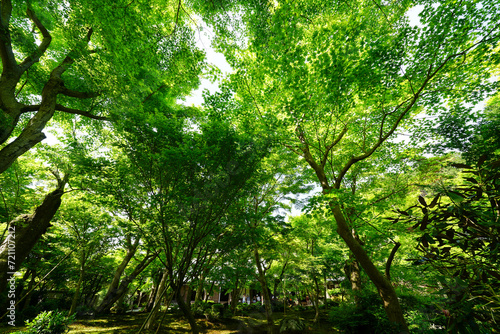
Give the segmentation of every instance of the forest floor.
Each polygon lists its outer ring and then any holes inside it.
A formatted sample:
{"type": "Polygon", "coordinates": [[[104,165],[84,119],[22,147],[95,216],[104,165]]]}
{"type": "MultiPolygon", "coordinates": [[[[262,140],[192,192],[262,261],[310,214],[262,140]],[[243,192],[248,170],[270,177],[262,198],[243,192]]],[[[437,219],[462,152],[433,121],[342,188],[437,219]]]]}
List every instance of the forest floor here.
{"type": "MultiPolygon", "coordinates": [[[[146,313],[137,313],[122,315],[114,314],[100,317],[93,319],[77,319],[70,327],[69,334],[75,334],[98,333],[104,334],[119,333],[129,334],[138,332],[147,315],[146,313]]],[[[264,313],[253,313],[245,316],[235,316],[229,319],[222,319],[218,321],[209,321],[205,319],[197,319],[197,321],[202,333],[213,334],[231,334],[242,333],[255,334],[266,333],[265,318],[264,313]]],[[[312,309],[303,311],[287,311],[287,317],[300,318],[305,322],[306,326],[304,333],[313,333],[324,334],[337,332],[327,320],[327,313],[322,311],[319,323],[313,323],[314,312],[312,309]]],[[[167,333],[171,334],[190,333],[190,326],[186,319],[179,313],[167,313],[158,333],[167,333]]],[[[274,313],[273,318],[277,327],[275,332],[279,332],[279,323],[284,317],[283,313],[274,313]]],[[[155,333],[156,329],[143,332],[149,334],[155,333]]],[[[24,328],[18,327],[12,330],[23,330],[24,328]]],[[[0,333],[6,328],[0,328],[0,333]]],[[[6,333],[12,332],[9,329],[6,333]]]]}

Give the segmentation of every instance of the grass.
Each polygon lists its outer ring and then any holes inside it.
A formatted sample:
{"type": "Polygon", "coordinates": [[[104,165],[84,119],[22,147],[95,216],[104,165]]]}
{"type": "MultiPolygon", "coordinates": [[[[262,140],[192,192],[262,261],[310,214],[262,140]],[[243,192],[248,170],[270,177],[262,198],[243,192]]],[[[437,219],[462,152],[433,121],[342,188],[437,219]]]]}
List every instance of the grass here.
{"type": "MultiPolygon", "coordinates": [[[[109,334],[116,333],[120,334],[137,333],[142,324],[147,317],[147,313],[125,314],[112,314],[93,319],[79,319],[70,325],[70,329],[69,334],[77,334],[94,333],[109,334]]],[[[238,315],[228,319],[222,319],[218,321],[209,321],[205,319],[196,319],[201,333],[212,334],[223,334],[250,333],[255,334],[266,333],[265,320],[265,314],[257,312],[246,315],[238,315]]],[[[326,320],[327,314],[323,312],[319,324],[313,324],[314,313],[312,309],[302,311],[295,311],[287,310],[287,316],[298,317],[305,321],[307,326],[307,333],[313,333],[324,334],[337,332],[326,320]]],[[[158,333],[181,334],[190,333],[190,326],[186,319],[179,313],[167,313],[158,333]]],[[[0,327],[0,333],[8,333],[17,330],[22,330],[23,328],[0,327]]],[[[277,327],[283,317],[283,313],[274,313],[273,318],[277,327]]],[[[155,333],[156,327],[155,330],[143,332],[149,334],[155,333]]]]}

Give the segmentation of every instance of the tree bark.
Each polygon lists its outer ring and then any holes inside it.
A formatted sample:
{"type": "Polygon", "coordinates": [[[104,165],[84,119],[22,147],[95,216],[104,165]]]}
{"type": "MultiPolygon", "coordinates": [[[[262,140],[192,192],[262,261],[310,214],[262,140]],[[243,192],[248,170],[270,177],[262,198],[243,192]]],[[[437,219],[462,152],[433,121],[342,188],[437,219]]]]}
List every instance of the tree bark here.
{"type": "MultiPolygon", "coordinates": [[[[27,16],[37,28],[43,37],[41,42],[37,45],[36,50],[19,63],[15,58],[10,31],[10,20],[12,12],[11,0],[2,0],[1,5],[0,36],[0,53],[2,65],[2,71],[0,79],[0,145],[5,143],[11,136],[19,121],[21,114],[27,111],[36,111],[34,115],[23,129],[17,138],[0,149],[0,174],[10,167],[17,158],[43,140],[46,136],[42,131],[57,109],[72,113],[79,112],[61,106],[57,108],[57,95],[62,94],[78,98],[89,98],[97,96],[97,94],[71,92],[65,86],[61,75],[75,62],[68,54],[61,63],[52,70],[48,79],[44,84],[41,94],[41,100],[40,105],[34,107],[25,105],[19,102],[16,95],[16,86],[20,81],[23,74],[45,54],[53,38],[36,15],[29,7],[26,12],[27,16]]],[[[83,43],[89,43],[92,32],[90,28],[83,43]]],[[[84,112],[80,114],[92,117],[90,113],[84,112]]]]}
{"type": "MultiPolygon", "coordinates": [[[[127,290],[130,283],[157,257],[158,253],[149,254],[138,264],[130,275],[123,278],[119,285],[120,286],[113,286],[113,281],[111,286],[103,300],[96,310],[97,313],[108,313],[113,305],[124,295],[127,290]]],[[[123,270],[126,268],[123,268],[122,272],[123,274],[123,270]]],[[[115,276],[116,279],[116,273],[115,276]]]]}
{"type": "Polygon", "coordinates": [[[199,276],[199,280],[196,292],[195,298],[195,302],[200,301],[201,301],[202,297],[203,289],[205,278],[204,274],[202,274],[199,276]]]}
{"type": "Polygon", "coordinates": [[[4,292],[6,288],[7,281],[10,277],[9,272],[14,272],[19,270],[22,264],[40,238],[47,230],[51,226],[50,222],[59,208],[61,203],[61,198],[64,193],[64,188],[68,180],[68,175],[66,175],[63,180],[58,180],[58,184],[57,188],[46,196],[41,205],[37,207],[32,215],[23,215],[10,222],[8,235],[0,247],[0,294],[4,292]],[[14,254],[12,250],[13,245],[15,250],[14,254]],[[11,250],[9,256],[9,245],[11,250]],[[15,254],[15,258],[11,257],[15,254]]]}
{"type": "MultiPolygon", "coordinates": [[[[106,296],[104,299],[109,295],[112,291],[117,289],[119,285],[121,276],[125,270],[125,269],[135,254],[137,250],[139,243],[139,239],[138,237],[132,245],[129,241],[128,244],[127,251],[125,256],[120,264],[117,268],[114,275],[113,279],[108,288],[106,296]]],[[[130,240],[130,237],[127,238],[130,240]]]]}
{"type": "Polygon", "coordinates": [[[240,292],[241,290],[239,286],[239,277],[237,276],[236,278],[235,285],[232,291],[231,292],[231,304],[230,306],[231,314],[234,315],[236,314],[236,309],[239,299],[240,292]]]}
{"type": "Polygon", "coordinates": [[[409,331],[396,293],[391,283],[376,267],[362,246],[353,236],[348,226],[339,204],[333,204],[332,202],[331,206],[337,225],[337,232],[344,240],[359,263],[376,287],[381,298],[387,315],[389,320],[394,326],[396,328],[402,332],[410,333],[409,331]]]}
{"type": "Polygon", "coordinates": [[[80,298],[81,286],[83,282],[85,271],[85,253],[82,249],[80,256],[80,264],[79,279],[77,283],[75,294],[74,294],[70,310],[69,309],[68,316],[69,316],[75,313],[78,302],[80,298]]]}
{"type": "Polygon", "coordinates": [[[199,334],[199,329],[191,309],[190,305],[185,302],[183,297],[181,293],[181,288],[182,286],[176,288],[176,300],[179,306],[179,307],[187,319],[190,324],[191,328],[191,332],[194,334],[199,334]]]}
{"type": "Polygon", "coordinates": [[[265,311],[268,330],[268,334],[272,334],[274,330],[274,323],[272,317],[272,311],[271,300],[269,290],[267,286],[267,282],[260,258],[260,254],[259,254],[257,246],[254,246],[254,257],[258,271],[259,277],[259,281],[261,288],[264,300],[265,311]]]}
{"type": "Polygon", "coordinates": [[[148,330],[153,328],[159,311],[161,306],[161,300],[165,294],[164,292],[167,287],[166,285],[168,278],[168,272],[169,271],[165,270],[159,285],[157,293],[153,307],[151,311],[151,315],[146,323],[144,328],[148,330]]]}
{"type": "Polygon", "coordinates": [[[358,307],[360,302],[360,297],[359,293],[360,293],[362,289],[361,274],[359,265],[353,254],[351,253],[348,260],[344,266],[344,270],[347,278],[351,284],[351,288],[354,293],[354,299],[358,307]]]}

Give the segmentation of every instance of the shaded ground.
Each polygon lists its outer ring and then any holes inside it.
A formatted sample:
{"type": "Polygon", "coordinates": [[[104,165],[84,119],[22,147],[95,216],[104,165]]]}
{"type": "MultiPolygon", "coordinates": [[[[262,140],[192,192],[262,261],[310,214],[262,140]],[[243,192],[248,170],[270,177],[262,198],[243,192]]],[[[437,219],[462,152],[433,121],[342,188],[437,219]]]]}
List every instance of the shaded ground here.
{"type": "MultiPolygon", "coordinates": [[[[93,319],[79,319],[70,326],[69,334],[99,333],[103,334],[122,333],[126,334],[131,333],[137,333],[148,314],[142,313],[137,314],[115,315],[109,315],[93,319]]],[[[265,316],[261,313],[253,313],[247,316],[236,316],[231,319],[222,319],[219,321],[210,321],[203,319],[197,319],[202,333],[213,334],[234,334],[238,333],[253,334],[262,334],[266,333],[265,322],[265,316]]],[[[323,313],[319,324],[314,324],[311,320],[315,317],[311,309],[304,311],[287,311],[287,316],[298,317],[305,321],[307,330],[303,333],[315,333],[324,334],[337,332],[326,320],[326,313],[323,313]]],[[[190,328],[188,323],[181,314],[177,313],[171,314],[167,313],[158,333],[167,333],[171,334],[190,333],[190,328]]],[[[23,328],[0,327],[0,333],[9,333],[15,330],[20,330],[23,328]]],[[[274,313],[273,316],[277,325],[283,317],[283,313],[274,313]]],[[[156,327],[155,330],[143,332],[150,334],[155,333],[156,327]]]]}

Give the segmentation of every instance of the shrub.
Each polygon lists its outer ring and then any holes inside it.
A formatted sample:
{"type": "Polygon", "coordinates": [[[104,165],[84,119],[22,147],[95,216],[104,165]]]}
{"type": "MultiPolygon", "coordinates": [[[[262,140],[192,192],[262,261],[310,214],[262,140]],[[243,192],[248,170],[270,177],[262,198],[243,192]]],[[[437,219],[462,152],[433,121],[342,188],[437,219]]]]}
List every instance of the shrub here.
{"type": "Polygon", "coordinates": [[[303,333],[305,329],[305,324],[301,319],[297,318],[290,318],[286,317],[281,321],[280,328],[280,333],[294,334],[295,333],[303,333]]]}
{"type": "Polygon", "coordinates": [[[62,334],[66,333],[69,329],[69,324],[74,321],[74,315],[67,317],[62,312],[56,311],[44,311],[31,321],[27,321],[26,324],[27,330],[19,333],[28,334],[62,334]]]}
{"type": "Polygon", "coordinates": [[[210,310],[211,306],[214,303],[202,301],[196,301],[191,307],[193,314],[196,317],[204,317],[207,313],[208,310],[210,310]]]}
{"type": "Polygon", "coordinates": [[[332,309],[329,314],[330,321],[336,326],[347,333],[390,333],[391,326],[388,320],[379,297],[375,292],[367,290],[368,291],[363,291],[357,295],[359,302],[357,306],[352,302],[343,303],[338,307],[332,309]]]}

